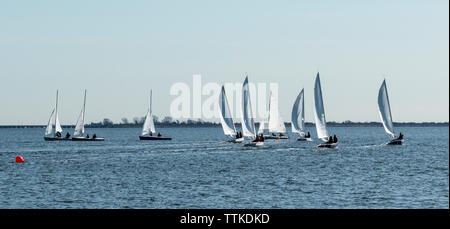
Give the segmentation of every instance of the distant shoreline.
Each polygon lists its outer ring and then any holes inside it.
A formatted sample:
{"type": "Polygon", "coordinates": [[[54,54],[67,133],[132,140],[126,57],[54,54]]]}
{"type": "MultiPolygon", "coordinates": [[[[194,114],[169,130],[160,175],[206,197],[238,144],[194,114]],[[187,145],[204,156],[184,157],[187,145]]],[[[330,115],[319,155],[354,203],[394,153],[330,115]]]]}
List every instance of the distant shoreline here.
{"type": "MultiPolygon", "coordinates": [[[[212,128],[219,127],[222,125],[219,123],[206,122],[204,123],[155,123],[155,126],[159,128],[212,128]]],[[[349,121],[340,123],[336,122],[327,122],[328,127],[382,127],[382,123],[378,122],[347,122],[349,121]]],[[[399,127],[448,127],[450,123],[446,122],[423,122],[419,123],[413,122],[394,122],[394,126],[399,127]]],[[[143,124],[107,124],[107,125],[96,123],[91,124],[86,124],[84,128],[141,128],[143,124]]],[[[0,128],[45,128],[47,125],[0,125],[0,128]]],[[[74,128],[74,125],[63,125],[62,128],[74,128]]],[[[314,123],[305,123],[306,127],[314,127],[314,123]]],[[[235,123],[236,127],[241,127],[240,123],[235,123]]],[[[286,126],[290,126],[292,123],[285,123],[286,126]]],[[[258,124],[255,125],[258,127],[258,124]]]]}

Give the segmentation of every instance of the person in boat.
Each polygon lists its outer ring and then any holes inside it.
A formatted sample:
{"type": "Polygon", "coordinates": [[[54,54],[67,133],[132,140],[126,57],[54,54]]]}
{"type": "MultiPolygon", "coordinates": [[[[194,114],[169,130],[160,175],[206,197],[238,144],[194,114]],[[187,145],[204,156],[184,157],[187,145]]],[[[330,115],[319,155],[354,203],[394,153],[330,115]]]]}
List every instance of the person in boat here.
{"type": "Polygon", "coordinates": [[[263,142],[264,142],[264,138],[265,138],[262,132],[260,136],[260,141],[263,142]]]}
{"type": "Polygon", "coordinates": [[[93,139],[97,138],[96,137],[96,134],[94,132],[93,139]]]}
{"type": "Polygon", "coordinates": [[[157,136],[160,137],[162,136],[159,132],[157,136]]]}
{"type": "Polygon", "coordinates": [[[327,143],[333,143],[333,137],[331,136],[329,136],[327,143]]]}
{"type": "Polygon", "coordinates": [[[56,137],[61,138],[61,136],[62,136],[60,132],[56,132],[55,135],[56,137]]]}
{"type": "Polygon", "coordinates": [[[274,133],[272,133],[272,136],[276,136],[276,134],[274,133]]]}
{"type": "Polygon", "coordinates": [[[148,134],[151,136],[153,136],[153,133],[151,132],[148,134]]]}
{"type": "Polygon", "coordinates": [[[281,137],[285,135],[283,133],[279,133],[280,138],[281,137]]]}
{"type": "Polygon", "coordinates": [[[305,137],[307,138],[310,138],[311,136],[309,131],[305,137]]]}
{"type": "Polygon", "coordinates": [[[338,142],[338,139],[336,135],[334,135],[333,138],[333,142],[336,143],[338,142]]]}
{"type": "Polygon", "coordinates": [[[90,138],[89,134],[87,134],[86,137],[89,138],[90,138]]]}
{"type": "Polygon", "coordinates": [[[255,138],[253,141],[254,142],[259,142],[260,140],[259,136],[257,134],[255,138]]]}
{"type": "Polygon", "coordinates": [[[403,135],[400,131],[399,136],[397,139],[399,140],[403,140],[403,135]]]}
{"type": "Polygon", "coordinates": [[[66,139],[70,138],[70,134],[71,133],[67,132],[65,138],[68,138],[66,139]]]}

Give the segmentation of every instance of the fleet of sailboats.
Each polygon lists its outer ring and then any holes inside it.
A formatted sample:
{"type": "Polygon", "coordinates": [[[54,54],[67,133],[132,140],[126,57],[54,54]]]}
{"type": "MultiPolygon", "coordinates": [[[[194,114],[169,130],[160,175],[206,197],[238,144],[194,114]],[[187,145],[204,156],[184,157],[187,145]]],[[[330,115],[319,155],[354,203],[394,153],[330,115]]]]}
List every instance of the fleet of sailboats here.
{"type": "MultiPolygon", "coordinates": [[[[220,120],[224,134],[229,137],[228,142],[238,143],[242,143],[245,137],[251,139],[243,146],[263,146],[265,138],[270,139],[272,138],[281,139],[289,137],[281,135],[286,132],[286,128],[278,110],[277,99],[271,92],[269,106],[269,115],[268,122],[261,121],[257,133],[255,126],[251,103],[248,76],[246,76],[242,88],[242,113],[241,120],[242,132],[237,132],[229,106],[224,86],[222,86],[218,102],[220,114],[220,120]],[[266,130],[273,135],[263,135],[266,130]],[[276,137],[275,133],[281,134],[276,137]],[[259,135],[263,136],[261,139],[259,135]]],[[[76,124],[72,139],[68,133],[65,137],[62,137],[63,130],[59,121],[58,108],[58,103],[59,95],[57,90],[55,107],[52,111],[45,130],[44,140],[49,141],[67,140],[80,141],[104,141],[104,138],[98,137],[95,134],[91,137],[85,134],[84,123],[85,125],[86,96],[87,90],[84,91],[84,99],[82,108],[76,124]]],[[[335,134],[332,138],[328,133],[324,107],[320,77],[319,73],[317,73],[314,85],[314,117],[317,136],[323,143],[316,146],[320,148],[333,148],[337,147],[337,138],[335,134]]],[[[378,107],[380,116],[384,129],[391,140],[385,144],[390,145],[400,145],[404,142],[402,132],[398,137],[395,135],[389,98],[386,83],[384,79],[378,94],[378,107]]],[[[304,87],[297,96],[292,108],[291,119],[291,129],[293,134],[299,134],[298,141],[312,141],[310,133],[306,134],[305,125],[304,87]]],[[[153,119],[152,108],[152,91],[150,91],[149,109],[148,109],[139,139],[142,140],[171,140],[172,138],[163,136],[159,133],[155,136],[156,131],[153,119]]]]}
{"type": "Polygon", "coordinates": [[[391,139],[387,144],[390,145],[401,145],[403,141],[403,137],[401,133],[398,139],[395,135],[393,122],[389,99],[385,80],[383,80],[383,82],[379,90],[378,99],[378,105],[380,117],[385,130],[388,135],[391,139]]]}
{"type": "Polygon", "coordinates": [[[155,126],[154,124],[152,110],[152,91],[150,91],[150,103],[148,111],[146,115],[142,130],[142,134],[139,137],[140,140],[170,140],[173,138],[169,137],[163,137],[159,132],[157,136],[156,134],[155,126]]]}

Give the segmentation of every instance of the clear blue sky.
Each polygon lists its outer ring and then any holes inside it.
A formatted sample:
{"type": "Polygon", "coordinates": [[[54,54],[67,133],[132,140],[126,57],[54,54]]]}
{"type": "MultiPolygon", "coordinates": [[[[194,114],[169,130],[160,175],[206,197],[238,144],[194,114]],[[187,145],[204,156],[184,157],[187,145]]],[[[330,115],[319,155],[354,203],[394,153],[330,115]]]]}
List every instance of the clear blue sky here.
{"type": "Polygon", "coordinates": [[[56,88],[60,90],[60,119],[62,124],[74,124],[81,108],[83,89],[88,88],[87,122],[98,121],[106,117],[118,122],[122,117],[132,118],[146,114],[149,90],[153,88],[155,116],[169,115],[170,103],[175,97],[169,94],[170,86],[177,81],[191,84],[193,74],[202,74],[204,82],[242,82],[247,71],[251,82],[279,82],[280,111],[284,120],[289,122],[292,104],[301,88],[305,86],[306,121],[313,121],[313,82],[317,70],[321,72],[322,87],[328,121],[379,121],[376,99],[379,87],[386,74],[394,121],[449,121],[449,4],[448,0],[349,1],[110,1],[61,1],[7,0],[0,3],[0,125],[17,124],[45,124],[53,106],[56,88]]]}

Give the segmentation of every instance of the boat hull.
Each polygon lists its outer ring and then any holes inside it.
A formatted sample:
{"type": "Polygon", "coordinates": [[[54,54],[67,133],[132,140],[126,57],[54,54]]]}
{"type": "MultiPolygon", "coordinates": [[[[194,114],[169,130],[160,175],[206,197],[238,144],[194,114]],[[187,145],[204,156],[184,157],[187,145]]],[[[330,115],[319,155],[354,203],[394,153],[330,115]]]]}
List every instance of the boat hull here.
{"type": "Polygon", "coordinates": [[[385,144],[388,145],[402,145],[403,141],[403,139],[401,140],[397,139],[393,139],[395,140],[392,140],[385,144]]]}
{"type": "Polygon", "coordinates": [[[283,140],[289,139],[289,137],[287,136],[278,136],[268,135],[264,135],[264,138],[267,139],[283,140]]]}
{"type": "Polygon", "coordinates": [[[296,139],[298,140],[296,141],[312,141],[312,139],[310,138],[306,138],[300,137],[296,139]]]}
{"type": "Polygon", "coordinates": [[[72,139],[70,138],[54,137],[44,137],[44,140],[47,141],[69,141],[72,139]]]}
{"type": "Polygon", "coordinates": [[[337,147],[337,143],[323,143],[321,144],[320,144],[316,147],[321,148],[335,148],[337,147]]]}
{"type": "Polygon", "coordinates": [[[245,144],[244,146],[247,147],[260,147],[264,145],[264,142],[260,142],[262,141],[258,142],[250,142],[245,144]]]}
{"type": "Polygon", "coordinates": [[[239,138],[235,139],[232,139],[226,142],[235,143],[242,143],[244,140],[244,138],[239,138]]]}
{"type": "Polygon", "coordinates": [[[72,137],[72,141],[104,141],[104,138],[97,137],[95,138],[79,137],[72,137]]]}
{"type": "Polygon", "coordinates": [[[165,137],[149,136],[139,136],[139,139],[142,140],[172,140],[172,138],[170,137],[165,137]]]}

